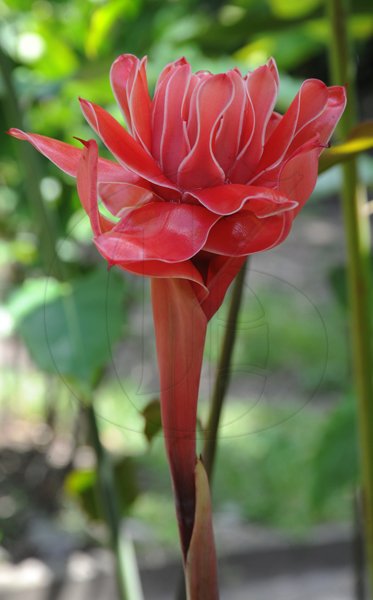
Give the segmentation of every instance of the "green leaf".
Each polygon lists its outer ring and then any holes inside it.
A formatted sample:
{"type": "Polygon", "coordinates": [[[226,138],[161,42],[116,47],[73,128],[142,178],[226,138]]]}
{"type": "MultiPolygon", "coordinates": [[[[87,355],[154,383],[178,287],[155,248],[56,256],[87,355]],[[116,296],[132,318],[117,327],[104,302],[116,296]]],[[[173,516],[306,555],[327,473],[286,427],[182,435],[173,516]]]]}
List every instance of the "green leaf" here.
{"type": "Polygon", "coordinates": [[[322,173],[337,164],[342,163],[356,156],[361,153],[373,148],[373,121],[367,121],[359,124],[351,131],[346,141],[341,144],[336,145],[329,149],[325,150],[320,158],[319,169],[319,173],[322,173]]]}
{"type": "Polygon", "coordinates": [[[330,497],[340,493],[348,488],[352,489],[357,484],[359,468],[358,464],[356,412],[355,402],[351,398],[339,406],[332,414],[321,436],[314,460],[314,469],[315,477],[313,487],[313,503],[316,508],[322,507],[330,497]]]}
{"type": "Polygon", "coordinates": [[[251,41],[235,53],[236,59],[240,61],[249,68],[254,68],[265,62],[268,56],[275,56],[278,65],[280,69],[288,70],[296,67],[322,50],[323,44],[309,32],[297,25],[277,32],[266,32],[251,39],[251,41]]]}
{"type": "Polygon", "coordinates": [[[10,310],[15,320],[16,328],[23,339],[33,359],[40,369],[49,373],[57,373],[84,385],[93,386],[100,371],[111,358],[112,344],[119,339],[123,332],[125,287],[123,277],[116,271],[107,272],[102,268],[88,275],[65,284],[61,284],[52,280],[41,279],[23,287],[10,302],[10,310]]]}
{"type": "MultiPolygon", "coordinates": [[[[102,520],[102,511],[100,505],[100,494],[98,486],[99,484],[96,470],[92,469],[80,469],[71,472],[66,478],[64,488],[66,493],[77,500],[84,511],[91,520],[102,520]]],[[[114,475],[116,491],[120,510],[123,515],[127,514],[129,509],[139,495],[139,491],[137,481],[136,466],[133,458],[129,457],[124,457],[117,462],[114,466],[114,475]]]]}
{"type": "Polygon", "coordinates": [[[144,433],[149,443],[152,441],[152,440],[162,428],[161,417],[160,403],[158,399],[154,399],[148,403],[142,411],[142,415],[145,421],[144,426],[144,433]]]}
{"type": "Polygon", "coordinates": [[[66,477],[64,485],[65,492],[71,497],[78,501],[84,512],[93,520],[99,520],[101,517],[96,487],[97,483],[97,477],[96,472],[92,469],[82,469],[73,471],[66,477]]]}
{"type": "MultiPolygon", "coordinates": [[[[246,39],[251,40],[234,53],[235,58],[249,68],[253,68],[262,64],[270,56],[274,56],[280,70],[294,69],[313,57],[323,53],[330,42],[330,35],[328,23],[324,18],[305,19],[301,22],[291,21],[285,28],[281,21],[271,28],[269,24],[253,31],[250,37],[246,32],[246,39]]],[[[369,14],[352,15],[349,21],[351,34],[354,40],[363,40],[369,38],[372,33],[372,21],[369,14]]]]}
{"type": "Polygon", "coordinates": [[[300,3],[299,0],[268,0],[273,13],[277,17],[283,19],[294,19],[306,16],[313,12],[322,2],[322,0],[304,0],[300,3]]]}

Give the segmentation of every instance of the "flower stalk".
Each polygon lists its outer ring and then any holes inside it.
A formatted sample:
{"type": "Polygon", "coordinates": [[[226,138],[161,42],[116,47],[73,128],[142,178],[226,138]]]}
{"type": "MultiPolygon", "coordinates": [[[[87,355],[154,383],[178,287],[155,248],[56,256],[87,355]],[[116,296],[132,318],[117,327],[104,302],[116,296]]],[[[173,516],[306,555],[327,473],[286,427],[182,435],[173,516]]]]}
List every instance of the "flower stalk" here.
{"type": "MultiPolygon", "coordinates": [[[[365,212],[366,197],[363,186],[359,182],[356,161],[352,160],[343,165],[342,205],[343,209],[347,247],[347,276],[350,304],[350,326],[358,405],[358,415],[363,497],[363,513],[366,561],[371,589],[369,593],[373,594],[373,382],[371,369],[373,362],[371,310],[370,236],[369,231],[369,222],[365,212]]],[[[348,5],[344,0],[328,0],[328,13],[331,30],[330,66],[333,83],[348,85],[349,100],[339,126],[340,137],[345,138],[356,122],[355,80],[350,41],[347,29],[348,5]]]]}
{"type": "Polygon", "coordinates": [[[229,383],[231,372],[231,364],[236,336],[238,318],[243,296],[244,285],[247,267],[247,261],[245,261],[234,282],[227,319],[225,333],[221,349],[214,386],[211,399],[209,415],[207,425],[204,432],[204,445],[202,454],[204,464],[208,477],[211,483],[217,449],[219,425],[225,396],[229,383]]]}

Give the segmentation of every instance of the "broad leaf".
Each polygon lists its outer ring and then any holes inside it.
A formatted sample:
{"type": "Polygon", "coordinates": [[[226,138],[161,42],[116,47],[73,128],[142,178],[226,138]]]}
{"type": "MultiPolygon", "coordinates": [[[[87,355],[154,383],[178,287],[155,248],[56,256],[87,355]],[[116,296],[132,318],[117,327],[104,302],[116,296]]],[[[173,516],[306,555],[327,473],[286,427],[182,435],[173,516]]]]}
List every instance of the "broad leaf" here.
{"type": "Polygon", "coordinates": [[[125,287],[123,277],[116,271],[107,272],[101,269],[89,275],[64,284],[43,278],[23,287],[11,301],[10,309],[15,318],[16,328],[26,345],[32,358],[41,370],[63,376],[85,385],[92,386],[100,372],[111,357],[113,343],[119,339],[123,332],[125,287]]]}

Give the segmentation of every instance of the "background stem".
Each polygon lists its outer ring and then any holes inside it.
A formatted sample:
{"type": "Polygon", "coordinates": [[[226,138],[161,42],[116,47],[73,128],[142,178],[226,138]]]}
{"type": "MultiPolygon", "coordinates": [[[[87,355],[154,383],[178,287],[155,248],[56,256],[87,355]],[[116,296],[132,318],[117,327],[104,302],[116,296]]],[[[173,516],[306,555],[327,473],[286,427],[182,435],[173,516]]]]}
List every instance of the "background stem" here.
{"type": "Polygon", "coordinates": [[[242,299],[247,266],[247,259],[243,265],[236,278],[233,287],[232,294],[227,319],[225,333],[218,364],[216,377],[212,394],[209,415],[207,425],[205,429],[205,437],[202,455],[205,468],[210,482],[212,478],[217,448],[217,442],[219,425],[226,391],[230,380],[232,359],[237,330],[237,323],[242,299]]]}
{"type": "MultiPolygon", "coordinates": [[[[359,183],[356,161],[352,160],[343,166],[343,185],[342,194],[344,219],[347,248],[347,276],[350,305],[350,326],[358,405],[358,416],[363,496],[363,515],[367,566],[371,585],[371,593],[373,593],[373,383],[372,372],[373,358],[371,338],[372,329],[370,304],[371,270],[369,221],[363,210],[366,200],[364,189],[359,183]]],[[[330,57],[332,83],[347,85],[348,101],[345,112],[340,122],[339,132],[344,139],[355,123],[356,119],[355,82],[354,61],[347,29],[348,17],[347,2],[343,0],[328,0],[328,12],[332,34],[330,57]]]]}
{"type": "Polygon", "coordinates": [[[96,453],[98,481],[101,503],[105,519],[109,529],[112,549],[116,558],[116,570],[119,593],[120,600],[143,600],[143,596],[132,542],[125,532],[121,532],[121,520],[116,491],[114,475],[112,462],[100,440],[100,435],[96,416],[92,400],[86,408],[93,448],[96,453]]]}

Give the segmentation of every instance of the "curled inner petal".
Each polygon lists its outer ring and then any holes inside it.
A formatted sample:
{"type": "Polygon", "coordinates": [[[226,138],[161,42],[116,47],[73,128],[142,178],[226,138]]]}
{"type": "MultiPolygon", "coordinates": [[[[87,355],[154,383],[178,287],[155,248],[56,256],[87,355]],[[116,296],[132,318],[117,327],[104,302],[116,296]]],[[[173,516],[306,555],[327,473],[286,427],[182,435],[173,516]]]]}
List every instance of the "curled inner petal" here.
{"type": "Polygon", "coordinates": [[[212,148],[212,140],[221,116],[227,106],[231,102],[233,91],[233,85],[227,75],[216,75],[203,81],[198,90],[196,103],[197,129],[197,135],[195,143],[190,152],[182,162],[178,172],[178,185],[183,189],[192,189],[216,185],[224,181],[225,175],[223,170],[214,156],[212,148]]]}
{"type": "Polygon", "coordinates": [[[231,184],[208,188],[198,191],[191,192],[191,194],[203,204],[207,208],[213,212],[220,215],[229,215],[237,212],[242,209],[245,205],[258,217],[265,217],[295,208],[298,205],[296,201],[269,188],[256,186],[247,186],[240,184],[231,184]]]}
{"type": "Polygon", "coordinates": [[[220,217],[197,205],[186,205],[153,201],[130,211],[115,225],[112,231],[96,238],[95,243],[102,255],[112,264],[135,261],[158,260],[171,263],[188,260],[202,249],[211,228],[220,217]]]}

